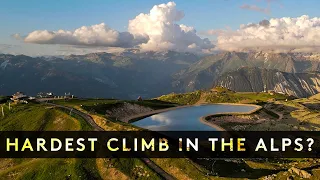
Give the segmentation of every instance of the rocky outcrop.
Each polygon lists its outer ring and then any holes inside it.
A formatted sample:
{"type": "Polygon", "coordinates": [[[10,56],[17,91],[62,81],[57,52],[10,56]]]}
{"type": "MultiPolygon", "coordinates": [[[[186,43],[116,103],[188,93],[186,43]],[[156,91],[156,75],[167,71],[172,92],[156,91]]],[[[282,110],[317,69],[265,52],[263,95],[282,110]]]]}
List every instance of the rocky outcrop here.
{"type": "Polygon", "coordinates": [[[139,105],[138,104],[128,103],[124,102],[126,103],[121,103],[114,107],[106,111],[106,115],[114,118],[121,121],[125,121],[126,118],[131,116],[139,114],[149,112],[154,110],[151,108],[139,105]]]}

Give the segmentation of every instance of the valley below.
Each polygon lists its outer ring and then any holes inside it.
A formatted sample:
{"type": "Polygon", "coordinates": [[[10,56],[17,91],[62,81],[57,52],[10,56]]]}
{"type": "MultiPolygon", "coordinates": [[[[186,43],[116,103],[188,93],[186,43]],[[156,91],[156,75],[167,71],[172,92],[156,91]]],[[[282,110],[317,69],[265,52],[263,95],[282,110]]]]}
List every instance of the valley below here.
{"type": "MultiPolygon", "coordinates": [[[[207,116],[207,121],[228,130],[271,131],[290,131],[319,130],[320,125],[318,121],[320,114],[318,107],[319,101],[318,95],[307,98],[296,99],[282,94],[272,93],[247,93],[235,92],[221,87],[217,87],[208,91],[198,91],[189,93],[164,95],[157,98],[139,101],[110,99],[63,99],[50,101],[52,103],[77,110],[91,117],[95,124],[105,131],[129,131],[144,130],[124,120],[140,117],[136,121],[144,117],[169,109],[195,105],[199,108],[215,103],[238,103],[260,105],[261,109],[249,114],[225,113],[207,116]]],[[[307,176],[317,180],[320,176],[319,169],[320,163],[318,159],[303,158],[297,159],[292,158],[288,159],[237,159],[203,160],[180,158],[151,158],[150,160],[171,176],[178,179],[268,179],[285,179],[292,176],[299,178],[307,176]]],[[[72,177],[79,179],[86,177],[93,179],[117,179],[120,175],[121,179],[162,179],[162,174],[158,174],[140,159],[113,158],[109,159],[76,159],[72,161],[68,159],[57,159],[49,161],[45,159],[25,159],[21,160],[13,159],[1,159],[0,176],[9,179],[24,179],[30,177],[40,177],[44,174],[52,174],[49,179],[72,177]]],[[[4,104],[5,116],[0,118],[0,124],[1,130],[39,130],[43,131],[50,130],[92,130],[92,125],[76,114],[48,104],[30,103],[28,104],[12,104],[9,111],[7,102],[4,104]]],[[[211,113],[201,115],[205,116],[214,113],[210,111],[211,113]]],[[[200,118],[194,120],[200,122],[200,118]]]]}
{"type": "Polygon", "coordinates": [[[84,97],[130,99],[135,99],[139,96],[146,98],[151,98],[174,92],[179,93],[190,92],[198,90],[208,90],[216,86],[221,86],[239,92],[261,92],[273,91],[301,98],[310,96],[319,93],[320,81],[319,73],[320,69],[320,61],[316,53],[275,53],[253,52],[248,53],[232,52],[221,52],[211,55],[198,55],[190,53],[181,53],[173,51],[155,52],[136,52],[127,51],[119,53],[94,53],[83,55],[72,55],[60,57],[32,57],[21,55],[0,54],[0,95],[12,94],[18,91],[22,91],[29,95],[35,96],[40,92],[52,92],[57,95],[62,95],[69,92],[79,97],[84,97]]]}

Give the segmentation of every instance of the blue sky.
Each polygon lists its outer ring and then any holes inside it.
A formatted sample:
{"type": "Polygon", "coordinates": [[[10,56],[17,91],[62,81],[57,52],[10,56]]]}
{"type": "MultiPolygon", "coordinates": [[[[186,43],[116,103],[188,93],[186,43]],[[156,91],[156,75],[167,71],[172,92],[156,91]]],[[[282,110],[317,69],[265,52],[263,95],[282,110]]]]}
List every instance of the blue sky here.
{"type": "MultiPolygon", "coordinates": [[[[94,0],[90,1],[86,0],[57,0],[53,1],[33,0],[2,0],[0,7],[0,20],[1,24],[0,33],[0,44],[7,44],[26,45],[10,37],[13,34],[18,33],[22,35],[26,35],[35,30],[57,30],[61,29],[68,30],[72,30],[84,26],[89,26],[103,22],[113,29],[120,31],[127,31],[128,21],[135,18],[139,13],[148,13],[153,6],[159,4],[166,3],[169,1],[143,0],[136,1],[128,0],[94,0]]],[[[256,23],[264,19],[287,17],[298,17],[302,15],[308,15],[311,17],[319,17],[320,0],[309,0],[305,1],[299,0],[271,0],[270,4],[267,0],[198,0],[194,1],[180,0],[175,0],[178,10],[182,10],[186,16],[178,23],[194,27],[199,32],[206,31],[212,29],[221,29],[228,27],[235,29],[239,28],[239,24],[246,24],[252,22],[256,23]],[[250,5],[254,5],[261,8],[268,8],[270,5],[270,13],[266,13],[239,8],[245,4],[250,5]]]]}

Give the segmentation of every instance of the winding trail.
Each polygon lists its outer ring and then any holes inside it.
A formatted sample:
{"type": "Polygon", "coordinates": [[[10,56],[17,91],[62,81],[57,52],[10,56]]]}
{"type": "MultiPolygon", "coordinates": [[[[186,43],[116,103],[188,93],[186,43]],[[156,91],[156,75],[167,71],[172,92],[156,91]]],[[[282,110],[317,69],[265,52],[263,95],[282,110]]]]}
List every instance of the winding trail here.
{"type": "MultiPolygon", "coordinates": [[[[80,116],[93,127],[95,131],[106,131],[99,126],[98,126],[90,115],[82,112],[76,109],[69,107],[56,104],[52,103],[46,103],[46,104],[57,107],[65,109],[80,116]]],[[[173,177],[152,161],[148,158],[140,158],[147,166],[155,172],[162,178],[168,180],[174,180],[175,178],[173,177]]]]}
{"type": "Polygon", "coordinates": [[[279,112],[266,107],[264,107],[265,109],[274,113],[278,115],[278,120],[282,120],[283,118],[283,114],[279,112]]]}

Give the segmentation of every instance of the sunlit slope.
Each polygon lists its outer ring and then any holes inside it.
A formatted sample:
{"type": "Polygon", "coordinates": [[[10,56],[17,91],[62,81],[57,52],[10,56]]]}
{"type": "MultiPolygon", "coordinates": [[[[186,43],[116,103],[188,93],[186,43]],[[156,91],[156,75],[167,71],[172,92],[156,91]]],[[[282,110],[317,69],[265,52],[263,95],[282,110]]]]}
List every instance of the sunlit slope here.
{"type": "Polygon", "coordinates": [[[175,93],[170,94],[161,96],[155,99],[166,102],[175,103],[182,105],[198,104],[205,103],[250,103],[257,104],[262,102],[266,102],[272,100],[282,100],[289,99],[290,97],[282,94],[262,92],[258,93],[254,92],[236,92],[220,87],[216,87],[208,91],[196,91],[187,93],[183,93],[179,94],[175,93]]]}
{"type": "Polygon", "coordinates": [[[320,94],[317,94],[312,96],[308,99],[316,100],[320,100],[320,94]]]}
{"type": "Polygon", "coordinates": [[[3,131],[19,130],[22,131],[54,131],[58,130],[65,131],[80,130],[82,129],[81,124],[76,118],[70,116],[64,112],[60,110],[50,107],[44,106],[37,104],[32,104],[28,105],[13,105],[10,110],[7,104],[4,108],[4,118],[2,115],[0,118],[1,119],[0,124],[0,129],[3,131]]]}
{"type": "MultiPolygon", "coordinates": [[[[0,159],[0,179],[82,179],[145,179],[150,178],[155,179],[159,179],[158,176],[138,159],[74,159],[76,158],[64,159],[60,158],[54,159],[39,159],[35,158],[31,159],[11,159],[0,159]]],[[[92,130],[91,126],[84,121],[81,117],[69,112],[61,109],[39,104],[17,105],[12,105],[10,111],[7,103],[4,107],[4,117],[0,116],[0,127],[2,131],[8,130],[37,131],[83,131],[92,130]]]]}
{"type": "MultiPolygon", "coordinates": [[[[100,179],[98,170],[95,164],[95,159],[38,159],[34,158],[32,159],[0,159],[0,178],[3,179],[69,179],[67,178],[76,179],[84,179],[88,178],[93,179],[100,179]]],[[[2,131],[9,130],[36,131],[44,130],[57,131],[55,130],[65,131],[82,130],[81,122],[77,119],[60,110],[37,104],[31,104],[27,105],[13,105],[10,111],[6,105],[5,107],[5,116],[0,119],[0,126],[2,131]]]]}

